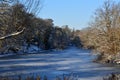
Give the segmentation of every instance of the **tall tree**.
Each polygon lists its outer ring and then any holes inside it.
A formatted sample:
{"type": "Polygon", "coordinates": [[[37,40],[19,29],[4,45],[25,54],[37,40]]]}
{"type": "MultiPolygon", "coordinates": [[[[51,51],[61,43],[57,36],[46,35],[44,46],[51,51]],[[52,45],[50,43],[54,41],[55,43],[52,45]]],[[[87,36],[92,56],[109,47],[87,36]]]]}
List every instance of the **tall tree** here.
{"type": "Polygon", "coordinates": [[[108,0],[104,2],[103,6],[97,9],[95,13],[93,23],[92,21],[90,25],[91,29],[88,30],[92,30],[87,33],[89,34],[88,39],[90,41],[87,41],[93,44],[91,45],[94,45],[95,50],[96,50],[101,53],[111,54],[115,54],[119,53],[120,49],[119,46],[120,48],[120,42],[119,44],[120,40],[119,34],[120,26],[120,3],[116,3],[110,0],[108,0]]]}

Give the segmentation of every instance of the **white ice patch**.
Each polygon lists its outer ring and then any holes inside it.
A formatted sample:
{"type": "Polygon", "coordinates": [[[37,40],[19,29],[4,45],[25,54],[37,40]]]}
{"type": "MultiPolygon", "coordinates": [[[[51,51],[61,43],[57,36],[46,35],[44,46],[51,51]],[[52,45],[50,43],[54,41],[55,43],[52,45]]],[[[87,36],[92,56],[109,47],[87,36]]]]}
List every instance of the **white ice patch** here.
{"type": "Polygon", "coordinates": [[[55,65],[59,65],[63,66],[64,65],[68,65],[73,63],[80,62],[80,60],[75,60],[71,61],[66,61],[52,62],[31,62],[23,63],[11,64],[12,65],[8,64],[3,64],[2,66],[2,63],[0,67],[9,67],[13,66],[11,67],[22,66],[42,66],[55,65]]]}

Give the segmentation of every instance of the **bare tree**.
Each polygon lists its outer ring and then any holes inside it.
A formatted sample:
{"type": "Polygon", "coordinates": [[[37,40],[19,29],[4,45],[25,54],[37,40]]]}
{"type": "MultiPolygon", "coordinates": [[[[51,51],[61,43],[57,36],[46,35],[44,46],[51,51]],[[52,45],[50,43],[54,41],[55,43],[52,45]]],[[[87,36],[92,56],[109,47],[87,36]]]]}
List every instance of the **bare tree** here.
{"type": "Polygon", "coordinates": [[[119,38],[120,34],[119,31],[120,33],[120,3],[113,2],[112,0],[108,0],[104,2],[103,6],[97,9],[94,16],[94,19],[89,26],[90,26],[90,30],[89,28],[85,36],[87,37],[86,42],[87,45],[95,46],[94,47],[97,52],[108,54],[115,55],[113,54],[118,54],[120,50],[120,36],[119,38]]]}

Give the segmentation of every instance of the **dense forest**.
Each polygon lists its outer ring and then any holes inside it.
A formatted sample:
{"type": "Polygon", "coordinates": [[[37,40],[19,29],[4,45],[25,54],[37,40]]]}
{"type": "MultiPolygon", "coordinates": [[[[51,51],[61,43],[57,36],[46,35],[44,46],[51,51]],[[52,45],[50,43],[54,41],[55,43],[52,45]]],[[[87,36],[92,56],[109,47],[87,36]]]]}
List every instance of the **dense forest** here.
{"type": "Polygon", "coordinates": [[[52,19],[44,19],[37,17],[37,13],[39,12],[41,8],[41,4],[40,0],[31,0],[23,2],[19,0],[1,0],[0,3],[0,50],[1,54],[7,53],[11,51],[15,53],[16,53],[19,51],[23,51],[28,50],[31,45],[37,46],[38,48],[47,50],[50,49],[64,49],[71,45],[77,45],[75,46],[80,47],[82,46],[80,40],[79,36],[75,34],[78,32],[73,29],[70,29],[68,25],[63,25],[62,27],[56,26],[54,24],[52,19]]]}

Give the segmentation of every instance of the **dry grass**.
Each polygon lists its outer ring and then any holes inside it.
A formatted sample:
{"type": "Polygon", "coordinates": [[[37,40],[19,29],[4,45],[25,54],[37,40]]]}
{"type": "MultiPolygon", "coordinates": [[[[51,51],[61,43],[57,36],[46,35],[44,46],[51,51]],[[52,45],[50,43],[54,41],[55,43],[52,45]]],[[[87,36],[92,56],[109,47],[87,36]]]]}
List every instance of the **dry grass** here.
{"type": "MultiPolygon", "coordinates": [[[[0,80],[50,80],[52,79],[46,76],[43,77],[39,76],[30,76],[28,75],[27,77],[23,76],[11,77],[0,77],[0,80]]],[[[66,76],[68,75],[64,75],[62,76],[58,76],[53,80],[77,80],[79,79],[75,76],[71,75],[66,76]]]]}

